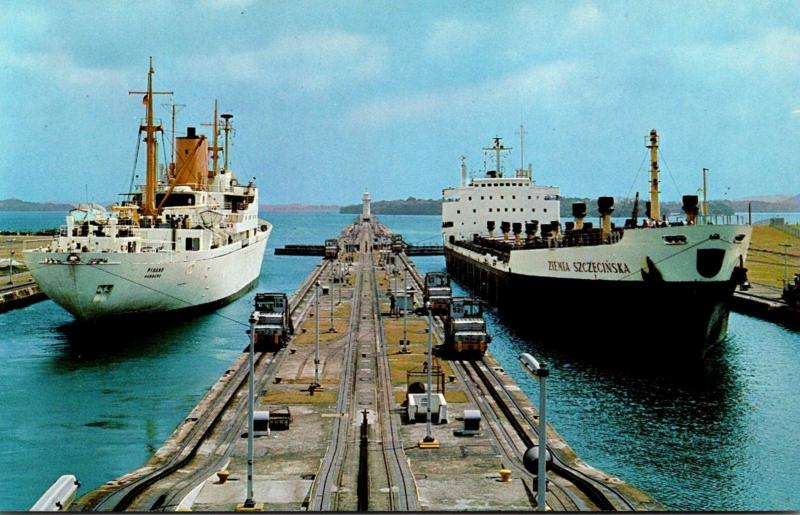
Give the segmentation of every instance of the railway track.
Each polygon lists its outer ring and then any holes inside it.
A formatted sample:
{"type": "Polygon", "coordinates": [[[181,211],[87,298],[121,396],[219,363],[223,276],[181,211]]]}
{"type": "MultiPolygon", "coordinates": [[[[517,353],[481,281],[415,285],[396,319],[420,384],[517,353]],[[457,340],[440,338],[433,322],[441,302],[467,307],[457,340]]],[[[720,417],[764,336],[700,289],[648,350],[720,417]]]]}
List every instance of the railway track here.
{"type": "MultiPolygon", "coordinates": [[[[534,423],[494,370],[483,361],[468,361],[459,360],[453,362],[454,368],[477,401],[483,398],[483,391],[491,400],[491,404],[486,401],[479,403],[481,410],[490,422],[490,427],[503,448],[510,465],[526,478],[536,477],[526,470],[520,461],[525,451],[538,442],[538,423],[534,423]]],[[[635,504],[615,489],[567,463],[548,445],[548,449],[553,460],[549,469],[550,494],[560,506],[553,506],[554,509],[563,509],[568,511],[587,510],[616,511],[635,511],[635,504]]],[[[423,286],[422,278],[410,264],[406,256],[402,255],[401,259],[419,289],[423,286]]],[[[437,318],[434,330],[442,337],[441,320],[437,318]]]]}
{"type": "MultiPolygon", "coordinates": [[[[339,386],[336,409],[338,416],[335,421],[330,443],[321,464],[313,486],[309,510],[314,511],[327,511],[336,509],[338,487],[341,483],[343,469],[342,464],[346,458],[347,448],[347,435],[349,427],[352,423],[351,402],[355,389],[355,375],[353,371],[354,357],[359,324],[360,324],[362,287],[365,262],[362,256],[361,264],[357,269],[354,285],[353,302],[351,309],[351,323],[346,346],[344,359],[345,367],[339,386]]],[[[364,237],[362,233],[357,240],[363,241],[364,237]]]]}
{"type": "Polygon", "coordinates": [[[381,441],[382,455],[388,486],[389,506],[391,511],[415,511],[419,509],[417,496],[413,479],[398,431],[392,411],[394,406],[393,389],[389,364],[386,352],[387,348],[382,319],[380,312],[380,300],[376,276],[373,269],[372,281],[375,303],[375,320],[376,328],[375,332],[378,375],[377,379],[382,388],[380,388],[378,418],[377,420],[381,430],[381,441]]]}
{"type": "MultiPolygon", "coordinates": [[[[342,488],[346,465],[359,470],[357,477],[348,477],[357,483],[355,505],[360,510],[399,511],[418,510],[418,504],[414,481],[400,440],[396,421],[392,412],[394,405],[390,371],[385,351],[381,314],[381,303],[372,254],[368,252],[362,255],[357,282],[359,287],[356,293],[357,305],[353,304],[354,319],[347,348],[345,362],[347,367],[340,383],[337,425],[334,429],[331,442],[320,469],[319,480],[315,486],[310,509],[316,511],[352,509],[352,504],[344,504],[337,492],[349,490],[342,488]],[[374,408],[366,411],[373,414],[373,435],[378,439],[365,448],[363,440],[358,458],[352,453],[355,447],[355,423],[363,413],[359,408],[363,406],[374,408]],[[382,469],[385,485],[378,480],[378,468],[382,469]],[[369,456],[380,456],[379,462],[370,461],[369,456]],[[376,442],[379,449],[374,451],[376,442]]],[[[372,241],[372,230],[362,232],[361,241],[372,241]]]]}
{"type": "MultiPolygon", "coordinates": [[[[91,501],[85,508],[94,511],[124,511],[130,509],[138,511],[162,511],[175,508],[186,493],[221,467],[221,462],[229,456],[233,441],[240,435],[246,413],[246,392],[248,388],[247,354],[245,352],[219,382],[213,386],[207,397],[212,406],[202,419],[190,415],[182,426],[191,424],[191,428],[179,427],[176,432],[185,432],[174,450],[170,450],[170,458],[150,471],[146,466],[130,474],[131,478],[112,490],[91,501]],[[224,448],[221,456],[187,475],[171,482],[168,488],[161,488],[176,472],[191,463],[200,448],[215,431],[217,436],[222,434],[220,448],[224,448]],[[233,417],[222,417],[238,401],[233,417]]],[[[312,286],[330,264],[324,261],[306,280],[290,300],[290,313],[294,321],[299,322],[312,304],[312,286]]],[[[258,392],[263,388],[279,365],[284,354],[283,349],[273,353],[256,352],[255,365],[258,392]],[[264,358],[272,356],[270,360],[264,358]]]]}

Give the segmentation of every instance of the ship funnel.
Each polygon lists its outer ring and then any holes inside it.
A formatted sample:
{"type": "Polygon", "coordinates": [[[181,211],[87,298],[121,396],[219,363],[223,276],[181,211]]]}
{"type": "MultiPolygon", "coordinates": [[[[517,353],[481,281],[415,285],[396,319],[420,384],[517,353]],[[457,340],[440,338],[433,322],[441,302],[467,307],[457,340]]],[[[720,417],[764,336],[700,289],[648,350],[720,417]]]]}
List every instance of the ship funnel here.
{"type": "Polygon", "coordinates": [[[518,222],[514,222],[513,224],[512,222],[512,231],[514,235],[514,239],[517,244],[520,240],[520,235],[522,231],[522,223],[518,222]]]}
{"type": "Polygon", "coordinates": [[[534,221],[530,222],[526,222],[525,225],[526,241],[532,241],[534,238],[538,228],[538,221],[534,221]]]}
{"type": "Polygon", "coordinates": [[[696,223],[696,219],[698,212],[698,196],[694,195],[684,195],[682,198],[683,203],[682,208],[686,215],[688,225],[693,225],[696,223]]]}
{"type": "Polygon", "coordinates": [[[495,225],[495,221],[487,221],[487,224],[486,224],[488,232],[489,238],[493,238],[494,236],[495,225]]]}
{"type": "Polygon", "coordinates": [[[572,213],[575,220],[575,229],[580,231],[583,227],[583,220],[586,215],[587,209],[586,203],[582,202],[572,203],[572,213]]]}
{"type": "Polygon", "coordinates": [[[609,238],[611,231],[611,214],[614,210],[614,197],[599,197],[597,201],[598,209],[601,215],[602,235],[603,240],[605,241],[609,238]]]}
{"type": "Polygon", "coordinates": [[[187,135],[176,139],[175,185],[185,185],[196,188],[205,186],[206,179],[208,174],[208,142],[204,135],[198,136],[194,127],[187,127],[187,135]]]}
{"type": "Polygon", "coordinates": [[[545,223],[541,225],[541,233],[542,239],[546,240],[550,238],[550,237],[554,235],[555,228],[552,223],[545,223]]]}
{"type": "Polygon", "coordinates": [[[509,232],[511,228],[510,223],[506,221],[502,221],[500,226],[503,237],[504,240],[508,240],[509,236],[509,232]]]}

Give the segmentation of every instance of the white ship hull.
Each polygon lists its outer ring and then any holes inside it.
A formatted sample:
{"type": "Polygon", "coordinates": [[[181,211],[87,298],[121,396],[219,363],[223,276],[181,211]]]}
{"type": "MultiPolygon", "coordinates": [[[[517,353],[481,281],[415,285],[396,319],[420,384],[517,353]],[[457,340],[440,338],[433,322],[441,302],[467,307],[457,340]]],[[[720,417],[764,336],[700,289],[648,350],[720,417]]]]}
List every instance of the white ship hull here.
{"type": "Polygon", "coordinates": [[[267,230],[258,232],[247,241],[210,250],[191,252],[104,253],[72,253],[81,261],[69,262],[70,253],[27,251],[24,255],[33,277],[48,296],[79,319],[88,320],[119,316],[162,312],[215,304],[234,299],[245,291],[258,280],[265,250],[272,228],[267,224],[267,230]],[[98,260],[108,260],[104,263],[90,264],[98,260]]]}

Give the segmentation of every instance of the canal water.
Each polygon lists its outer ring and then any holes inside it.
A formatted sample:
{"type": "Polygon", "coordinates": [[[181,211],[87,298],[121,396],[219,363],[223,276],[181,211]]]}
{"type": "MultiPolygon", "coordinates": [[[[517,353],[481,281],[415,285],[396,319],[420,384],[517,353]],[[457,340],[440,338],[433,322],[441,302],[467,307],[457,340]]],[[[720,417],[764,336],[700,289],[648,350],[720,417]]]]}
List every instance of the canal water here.
{"type": "MultiPolygon", "coordinates": [[[[674,511],[800,510],[800,389],[800,334],[744,315],[731,314],[728,340],[710,354],[704,366],[683,374],[680,356],[675,356],[675,366],[633,367],[600,361],[517,332],[494,313],[488,313],[492,352],[528,395],[535,399],[539,388],[520,368],[516,356],[527,351],[549,364],[548,411],[550,422],[584,460],[645,490],[674,511]]],[[[51,300],[0,315],[0,466],[7,476],[0,483],[0,511],[27,510],[59,475],[72,472],[82,483],[82,494],[141,465],[174,429],[247,344],[245,331],[254,291],[212,314],[178,317],[155,326],[81,326],[51,300]]],[[[318,243],[337,234],[354,216],[331,213],[262,213],[275,225],[257,289],[292,293],[319,259],[314,257],[273,256],[273,248],[290,243],[318,243]]],[[[433,244],[439,241],[439,216],[384,216],[379,219],[412,243],[433,244]]],[[[34,230],[59,226],[64,214],[38,213],[0,213],[0,230],[34,230]]],[[[444,259],[438,256],[414,258],[421,272],[444,270],[444,259]]]]}

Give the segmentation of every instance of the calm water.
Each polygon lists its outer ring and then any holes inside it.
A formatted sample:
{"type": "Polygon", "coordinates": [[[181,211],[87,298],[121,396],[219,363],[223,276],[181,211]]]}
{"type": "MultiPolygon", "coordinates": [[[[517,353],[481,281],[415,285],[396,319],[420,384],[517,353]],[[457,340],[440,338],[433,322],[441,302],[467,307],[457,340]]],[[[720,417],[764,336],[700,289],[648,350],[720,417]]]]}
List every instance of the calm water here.
{"type": "MultiPolygon", "coordinates": [[[[671,509],[682,510],[800,510],[800,432],[800,336],[781,327],[732,313],[728,340],[690,380],[665,370],[627,369],[593,361],[522,336],[489,313],[493,353],[530,396],[538,395],[537,385],[524,374],[515,357],[526,350],[547,361],[553,371],[548,382],[549,419],[583,459],[646,490],[671,509]]],[[[81,327],[73,323],[70,315],[49,300],[0,315],[0,467],[8,473],[0,483],[0,510],[27,510],[59,474],[75,473],[82,482],[81,494],[140,465],[158,447],[246,345],[245,326],[214,314],[184,317],[162,327],[81,327]]],[[[258,289],[292,293],[319,258],[272,255],[274,247],[290,243],[319,243],[338,234],[353,216],[325,213],[267,213],[275,225],[258,289]]],[[[440,224],[438,216],[382,216],[381,221],[413,243],[436,243],[440,224]]],[[[49,228],[60,224],[64,214],[0,213],[0,230],[49,228]]],[[[247,321],[253,296],[253,292],[217,312],[238,321],[247,321]]],[[[422,272],[445,269],[441,256],[415,259],[422,272]]]]}

